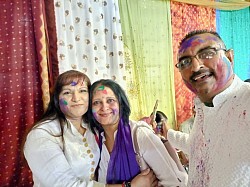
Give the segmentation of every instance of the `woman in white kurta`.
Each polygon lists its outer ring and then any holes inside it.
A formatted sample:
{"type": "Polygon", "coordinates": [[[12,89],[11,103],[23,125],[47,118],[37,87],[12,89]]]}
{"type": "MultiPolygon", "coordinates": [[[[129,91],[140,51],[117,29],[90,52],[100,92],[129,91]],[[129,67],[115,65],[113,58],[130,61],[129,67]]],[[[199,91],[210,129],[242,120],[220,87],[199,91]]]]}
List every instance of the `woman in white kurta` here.
{"type": "Polygon", "coordinates": [[[88,127],[87,119],[85,114],[88,108],[90,80],[87,76],[80,72],[72,70],[59,75],[48,108],[42,117],[40,121],[36,123],[29,133],[26,140],[24,148],[24,154],[33,175],[34,186],[39,186],[43,187],[56,186],[60,187],[67,186],[81,186],[85,187],[100,186],[105,186],[105,184],[101,184],[93,181],[94,177],[94,173],[100,156],[97,143],[94,135],[88,127]]]}
{"type": "Polygon", "coordinates": [[[90,109],[93,121],[92,122],[93,127],[100,129],[99,137],[102,142],[100,145],[101,153],[101,157],[98,174],[100,182],[115,183],[123,183],[131,180],[140,170],[140,163],[137,162],[133,143],[134,141],[133,134],[136,129],[137,139],[139,147],[139,151],[143,158],[151,169],[153,170],[159,180],[159,184],[166,187],[169,186],[186,186],[187,180],[187,174],[184,170],[180,171],[174,161],[170,156],[160,139],[153,131],[152,129],[145,127],[149,125],[141,121],[137,122],[129,120],[130,108],[126,95],[120,86],[112,80],[100,80],[93,84],[90,91],[90,109]],[[139,125],[144,124],[144,127],[139,125]],[[141,127],[136,128],[138,125],[141,127]]]}

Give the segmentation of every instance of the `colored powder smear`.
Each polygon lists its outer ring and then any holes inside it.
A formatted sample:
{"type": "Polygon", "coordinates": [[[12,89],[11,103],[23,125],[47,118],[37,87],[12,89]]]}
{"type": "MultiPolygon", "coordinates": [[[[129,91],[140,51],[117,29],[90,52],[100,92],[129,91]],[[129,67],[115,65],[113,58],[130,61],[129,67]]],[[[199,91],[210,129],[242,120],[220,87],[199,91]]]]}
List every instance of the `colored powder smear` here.
{"type": "Polygon", "coordinates": [[[60,104],[64,105],[68,105],[68,104],[64,99],[60,99],[59,103],[60,101],[60,104]]]}
{"type": "Polygon", "coordinates": [[[78,83],[74,81],[69,85],[74,86],[78,85],[76,84],[78,83]]]}
{"type": "Polygon", "coordinates": [[[104,90],[104,85],[100,86],[96,89],[99,90],[104,90]]]}
{"type": "Polygon", "coordinates": [[[104,90],[105,86],[104,88],[104,85],[100,86],[96,89],[99,91],[103,91],[104,94],[107,94],[107,90],[104,90]]]}

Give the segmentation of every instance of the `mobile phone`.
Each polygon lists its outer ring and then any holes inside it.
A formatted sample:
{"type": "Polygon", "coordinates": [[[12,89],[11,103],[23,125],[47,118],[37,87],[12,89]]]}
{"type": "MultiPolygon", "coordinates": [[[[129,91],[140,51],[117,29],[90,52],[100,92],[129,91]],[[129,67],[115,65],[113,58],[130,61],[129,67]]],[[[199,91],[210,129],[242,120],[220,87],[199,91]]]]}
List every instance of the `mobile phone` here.
{"type": "Polygon", "coordinates": [[[161,134],[162,136],[163,130],[163,121],[161,121],[157,123],[156,130],[156,134],[161,134]]]}

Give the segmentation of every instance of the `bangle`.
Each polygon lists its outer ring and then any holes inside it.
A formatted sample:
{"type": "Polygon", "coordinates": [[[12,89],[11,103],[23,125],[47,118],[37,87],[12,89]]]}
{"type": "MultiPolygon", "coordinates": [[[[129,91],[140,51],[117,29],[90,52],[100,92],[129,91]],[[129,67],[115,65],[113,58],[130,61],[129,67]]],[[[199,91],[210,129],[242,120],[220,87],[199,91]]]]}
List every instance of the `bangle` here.
{"type": "Polygon", "coordinates": [[[168,143],[168,140],[164,138],[161,138],[162,143],[165,144],[167,141],[168,143]]]}
{"type": "Polygon", "coordinates": [[[122,187],[131,187],[131,182],[127,181],[125,181],[122,183],[122,187]]]}

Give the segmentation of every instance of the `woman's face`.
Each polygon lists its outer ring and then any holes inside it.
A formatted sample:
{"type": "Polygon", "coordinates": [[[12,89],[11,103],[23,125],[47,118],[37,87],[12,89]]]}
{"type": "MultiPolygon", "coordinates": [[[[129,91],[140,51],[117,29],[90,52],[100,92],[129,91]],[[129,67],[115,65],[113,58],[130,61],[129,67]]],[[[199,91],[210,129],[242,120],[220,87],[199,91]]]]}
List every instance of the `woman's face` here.
{"type": "Polygon", "coordinates": [[[119,119],[119,104],[117,99],[113,91],[108,87],[103,86],[101,85],[96,88],[93,93],[92,106],[92,111],[93,115],[98,122],[105,128],[105,126],[118,125],[119,119]]]}
{"type": "Polygon", "coordinates": [[[63,86],[62,89],[62,90],[59,95],[59,105],[61,110],[65,115],[67,119],[71,120],[82,119],[82,116],[87,112],[88,106],[89,96],[88,91],[88,87],[86,82],[82,80],[83,81],[79,81],[75,80],[76,81],[72,81],[71,84],[63,86]]]}

